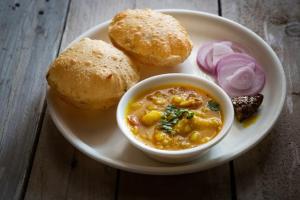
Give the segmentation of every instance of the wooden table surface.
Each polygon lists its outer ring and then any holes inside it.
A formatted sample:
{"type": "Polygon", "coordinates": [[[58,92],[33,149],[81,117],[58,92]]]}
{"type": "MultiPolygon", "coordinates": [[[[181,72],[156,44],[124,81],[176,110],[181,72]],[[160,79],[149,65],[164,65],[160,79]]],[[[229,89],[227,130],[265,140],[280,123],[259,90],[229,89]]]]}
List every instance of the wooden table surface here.
{"type": "Polygon", "coordinates": [[[233,0],[131,0],[124,1],[108,0],[0,0],[0,7],[0,196],[0,200],[21,199],[161,199],[240,199],[244,200],[265,199],[300,199],[300,7],[300,0],[249,0],[245,1],[233,0]],[[129,8],[177,8],[203,11],[226,17],[244,25],[257,33],[269,43],[276,52],[283,64],[288,86],[286,101],[280,118],[268,136],[259,144],[248,152],[236,159],[219,167],[197,173],[177,176],[155,176],[135,174],[111,168],[86,157],[67,142],[58,131],[48,114],[45,99],[46,86],[45,75],[49,65],[66,45],[80,34],[93,26],[111,18],[117,12],[129,8]]]}

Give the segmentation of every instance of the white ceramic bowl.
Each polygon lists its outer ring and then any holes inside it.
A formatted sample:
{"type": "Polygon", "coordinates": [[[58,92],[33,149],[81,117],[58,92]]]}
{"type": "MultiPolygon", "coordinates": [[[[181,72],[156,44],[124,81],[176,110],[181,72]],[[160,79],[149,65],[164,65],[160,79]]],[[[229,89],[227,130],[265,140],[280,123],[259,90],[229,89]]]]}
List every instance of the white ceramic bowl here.
{"type": "Polygon", "coordinates": [[[234,112],[230,97],[217,85],[214,83],[194,75],[174,73],[175,74],[165,74],[152,77],[144,80],[140,82],[128,90],[121,99],[118,105],[117,112],[117,121],[118,125],[122,132],[131,143],[136,147],[145,153],[149,156],[157,160],[164,162],[173,163],[177,163],[190,161],[197,158],[223,139],[224,137],[229,131],[233,123],[234,117],[234,112]],[[149,146],[145,144],[134,136],[127,125],[126,118],[125,114],[126,108],[130,100],[143,91],[162,85],[170,84],[171,83],[179,83],[191,85],[202,89],[212,96],[215,99],[219,102],[223,113],[223,121],[224,123],[222,129],[217,136],[210,141],[204,144],[202,144],[196,147],[182,150],[162,150],[149,146]]]}

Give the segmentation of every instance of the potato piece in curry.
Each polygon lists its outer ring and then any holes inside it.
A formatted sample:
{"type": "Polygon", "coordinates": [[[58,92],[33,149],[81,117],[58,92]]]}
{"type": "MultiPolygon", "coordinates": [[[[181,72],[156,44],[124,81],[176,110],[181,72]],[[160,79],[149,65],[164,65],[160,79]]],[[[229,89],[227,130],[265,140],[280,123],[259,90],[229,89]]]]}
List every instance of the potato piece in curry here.
{"type": "Polygon", "coordinates": [[[172,85],[164,85],[145,92],[137,96],[129,103],[126,114],[127,123],[134,135],[143,142],[148,145],[158,149],[169,150],[178,150],[190,148],[206,143],[214,138],[220,131],[223,125],[222,112],[218,102],[217,102],[204,91],[195,87],[187,85],[174,84],[172,85]]]}

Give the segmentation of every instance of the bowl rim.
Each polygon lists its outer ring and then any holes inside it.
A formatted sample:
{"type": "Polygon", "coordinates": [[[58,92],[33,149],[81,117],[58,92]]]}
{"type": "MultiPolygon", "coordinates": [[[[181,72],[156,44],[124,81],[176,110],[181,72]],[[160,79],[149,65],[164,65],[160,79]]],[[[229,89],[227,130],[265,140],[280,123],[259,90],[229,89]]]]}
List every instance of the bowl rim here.
{"type": "MultiPolygon", "coordinates": [[[[116,115],[117,121],[118,126],[122,133],[134,146],[143,151],[152,154],[162,156],[176,156],[193,154],[195,153],[204,151],[212,147],[221,141],[228,133],[233,124],[234,118],[234,111],[231,99],[222,88],[213,82],[206,79],[193,74],[171,73],[167,73],[153,76],[145,79],[139,82],[128,90],[122,97],[118,104],[117,109],[116,115]],[[224,100],[224,104],[227,108],[227,114],[222,113],[225,118],[226,114],[226,124],[225,122],[220,132],[213,139],[206,143],[190,148],[178,150],[163,150],[147,145],[141,141],[136,138],[129,129],[126,123],[125,116],[125,111],[128,104],[131,99],[140,92],[143,86],[153,83],[153,81],[165,79],[166,82],[169,77],[175,78],[173,77],[182,78],[175,83],[181,83],[190,85],[202,89],[201,86],[195,84],[195,83],[185,81],[190,80],[197,82],[206,84],[210,87],[213,88],[214,92],[209,92],[205,91],[213,96],[211,93],[218,93],[220,98],[224,100]]],[[[164,86],[164,83],[160,84],[164,86]]],[[[148,89],[152,88],[150,86],[148,89]]],[[[166,85],[169,83],[165,83],[166,85]]],[[[152,86],[155,88],[156,86],[152,86]]]]}

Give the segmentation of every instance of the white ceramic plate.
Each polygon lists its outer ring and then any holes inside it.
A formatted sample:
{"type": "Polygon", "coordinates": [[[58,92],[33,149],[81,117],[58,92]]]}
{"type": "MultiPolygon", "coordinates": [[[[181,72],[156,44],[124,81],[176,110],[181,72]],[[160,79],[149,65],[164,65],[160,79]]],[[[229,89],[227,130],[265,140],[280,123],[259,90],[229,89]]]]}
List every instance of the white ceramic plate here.
{"type": "MultiPolygon", "coordinates": [[[[235,122],[229,134],[218,144],[202,157],[192,162],[181,164],[166,164],[155,161],[151,159],[130,144],[120,131],[116,123],[116,107],[101,113],[88,113],[77,110],[67,105],[56,97],[49,90],[47,97],[49,111],[55,124],[67,140],[71,142],[76,148],[92,158],[113,167],[133,172],[149,174],[178,174],[189,173],[206,169],[219,165],[234,158],[248,150],[264,138],[272,127],[277,119],[282,109],[286,93],[286,82],[284,72],[280,62],[273,50],[258,36],[250,30],[232,21],[213,15],[201,12],[185,10],[160,10],[163,12],[172,15],[179,20],[189,33],[194,45],[193,51],[189,58],[183,63],[174,67],[161,69],[161,68],[142,70],[142,74],[143,78],[157,74],[173,72],[195,74],[206,78],[212,80],[212,79],[201,71],[196,64],[196,53],[198,48],[203,42],[211,40],[228,40],[240,43],[253,56],[257,59],[266,72],[266,84],[262,92],[265,97],[259,112],[259,117],[257,121],[249,127],[245,128],[237,122],[235,122]]],[[[76,41],[83,37],[87,37],[109,41],[107,34],[107,30],[109,22],[105,22],[89,30],[77,38],[76,41]]]]}

